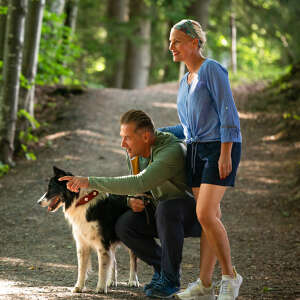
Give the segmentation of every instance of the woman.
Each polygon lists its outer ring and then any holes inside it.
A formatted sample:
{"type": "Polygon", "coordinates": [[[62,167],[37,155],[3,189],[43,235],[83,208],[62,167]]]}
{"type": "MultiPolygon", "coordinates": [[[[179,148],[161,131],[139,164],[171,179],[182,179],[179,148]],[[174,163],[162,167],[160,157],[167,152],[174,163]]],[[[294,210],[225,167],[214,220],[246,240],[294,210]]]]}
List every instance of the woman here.
{"type": "Polygon", "coordinates": [[[187,289],[176,295],[180,299],[194,299],[196,295],[198,299],[214,299],[214,293],[212,283],[212,276],[215,264],[218,258],[222,271],[222,279],[218,300],[232,300],[238,296],[239,288],[242,282],[242,278],[232,265],[229,242],[226,231],[220,219],[221,217],[220,203],[228,186],[234,186],[235,178],[241,155],[241,138],[239,117],[234,103],[226,69],[217,62],[203,56],[201,52],[206,41],[205,34],[198,22],[191,20],[182,20],[173,27],[170,33],[170,44],[169,48],[173,55],[173,62],[184,62],[188,70],[180,82],[177,103],[178,113],[181,124],[171,127],[165,127],[162,131],[170,131],[179,137],[184,135],[187,145],[187,161],[188,183],[192,187],[194,196],[197,202],[196,207],[197,217],[203,228],[200,251],[200,275],[197,281],[189,285],[187,289]]]}

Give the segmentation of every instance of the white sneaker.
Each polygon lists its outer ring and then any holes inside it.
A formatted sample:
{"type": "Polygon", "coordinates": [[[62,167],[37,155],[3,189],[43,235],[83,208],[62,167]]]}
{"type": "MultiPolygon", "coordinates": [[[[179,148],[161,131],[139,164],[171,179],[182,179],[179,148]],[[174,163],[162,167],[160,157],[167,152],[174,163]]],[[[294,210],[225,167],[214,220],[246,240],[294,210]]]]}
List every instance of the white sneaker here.
{"type": "Polygon", "coordinates": [[[226,275],[222,275],[222,278],[218,300],[233,300],[237,298],[239,293],[239,289],[242,283],[243,279],[241,275],[236,272],[235,268],[233,268],[233,269],[235,276],[233,279],[231,276],[226,275]]]}
{"type": "Polygon", "coordinates": [[[189,284],[187,288],[183,291],[176,294],[175,297],[176,299],[189,300],[213,300],[215,299],[215,295],[213,286],[212,284],[210,288],[205,288],[200,279],[199,278],[194,282],[189,284]]]}

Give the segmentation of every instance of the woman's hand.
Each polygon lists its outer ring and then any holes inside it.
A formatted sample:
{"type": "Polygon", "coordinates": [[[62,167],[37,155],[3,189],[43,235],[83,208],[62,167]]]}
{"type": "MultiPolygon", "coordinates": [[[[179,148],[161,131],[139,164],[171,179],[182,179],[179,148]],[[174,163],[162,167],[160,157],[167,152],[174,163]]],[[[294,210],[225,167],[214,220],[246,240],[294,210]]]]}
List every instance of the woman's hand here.
{"type": "Polygon", "coordinates": [[[221,152],[220,157],[218,163],[219,171],[219,175],[221,180],[225,179],[231,172],[232,170],[232,162],[231,155],[232,143],[222,143],[221,146],[221,152]]]}
{"type": "Polygon", "coordinates": [[[70,191],[75,192],[79,192],[79,189],[82,188],[88,188],[89,184],[88,178],[87,177],[71,176],[65,176],[58,179],[60,181],[68,181],[67,183],[67,187],[70,191]]]}

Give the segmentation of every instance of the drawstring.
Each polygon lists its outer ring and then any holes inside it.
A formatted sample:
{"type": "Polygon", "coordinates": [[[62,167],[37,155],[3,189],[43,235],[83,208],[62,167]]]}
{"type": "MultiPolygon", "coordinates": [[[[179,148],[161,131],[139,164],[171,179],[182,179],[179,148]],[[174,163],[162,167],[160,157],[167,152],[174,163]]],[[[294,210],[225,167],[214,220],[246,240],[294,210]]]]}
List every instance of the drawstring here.
{"type": "Polygon", "coordinates": [[[200,141],[200,138],[198,137],[192,137],[187,139],[184,141],[188,144],[191,144],[192,149],[191,158],[191,167],[193,172],[193,176],[195,174],[196,166],[197,150],[197,146],[200,141]]]}
{"type": "Polygon", "coordinates": [[[191,167],[193,172],[193,176],[195,174],[196,166],[197,151],[197,147],[198,143],[196,142],[197,143],[193,143],[191,144],[192,148],[191,163],[191,167]]]}

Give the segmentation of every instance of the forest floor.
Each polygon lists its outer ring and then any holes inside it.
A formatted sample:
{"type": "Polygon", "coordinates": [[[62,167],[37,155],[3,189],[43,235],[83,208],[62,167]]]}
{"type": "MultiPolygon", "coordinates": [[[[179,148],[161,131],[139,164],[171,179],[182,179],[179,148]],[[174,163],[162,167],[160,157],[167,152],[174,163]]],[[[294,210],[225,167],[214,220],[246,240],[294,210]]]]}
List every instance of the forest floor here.
{"type": "MultiPolygon", "coordinates": [[[[152,269],[140,260],[138,270],[141,288],[130,288],[126,286],[129,270],[129,257],[127,251],[122,247],[118,250],[117,257],[120,283],[118,287],[110,289],[107,295],[95,293],[97,278],[97,264],[95,254],[93,258],[93,273],[88,277],[86,291],[81,294],[72,294],[71,289],[75,283],[77,275],[76,250],[69,225],[64,218],[61,210],[56,213],[49,212],[35,203],[46,190],[48,181],[52,174],[53,165],[78,175],[87,176],[115,176],[127,173],[124,161],[124,151],[120,148],[119,125],[119,118],[122,113],[132,108],[142,109],[153,117],[156,127],[176,124],[178,120],[176,110],[176,83],[151,86],[143,90],[91,89],[84,94],[68,97],[64,104],[49,112],[46,118],[52,124],[40,140],[39,145],[35,150],[37,157],[36,161],[19,160],[16,167],[0,180],[0,299],[145,299],[142,286],[149,281],[152,275],[152,269]]],[[[292,183],[294,182],[293,165],[300,160],[300,143],[276,141],[273,137],[277,120],[275,116],[247,111],[246,106],[248,89],[242,87],[235,90],[235,98],[240,114],[243,139],[243,153],[235,188],[228,190],[222,202],[223,221],[227,229],[231,243],[233,261],[244,280],[238,300],[263,299],[300,299],[299,270],[299,251],[300,241],[299,210],[289,204],[289,199],[293,197],[292,183]]],[[[199,238],[189,238],[185,240],[182,267],[182,287],[197,279],[199,256],[199,238]]],[[[220,280],[220,270],[217,266],[214,276],[215,281],[220,280]]]]}

